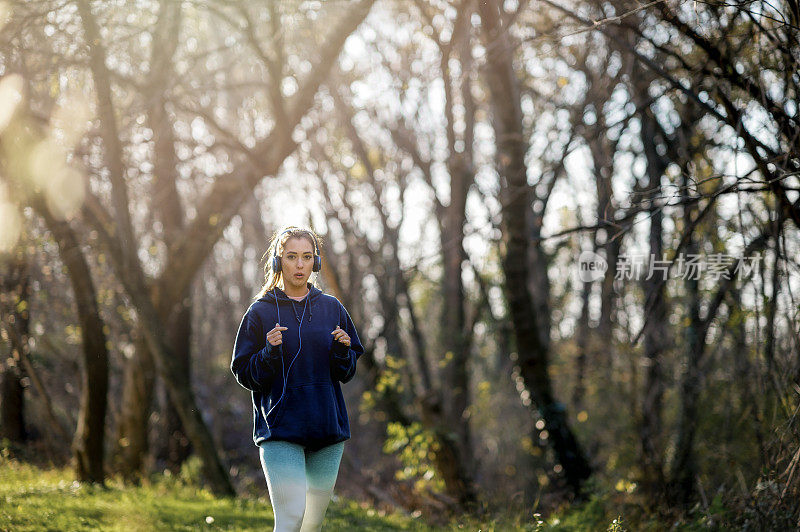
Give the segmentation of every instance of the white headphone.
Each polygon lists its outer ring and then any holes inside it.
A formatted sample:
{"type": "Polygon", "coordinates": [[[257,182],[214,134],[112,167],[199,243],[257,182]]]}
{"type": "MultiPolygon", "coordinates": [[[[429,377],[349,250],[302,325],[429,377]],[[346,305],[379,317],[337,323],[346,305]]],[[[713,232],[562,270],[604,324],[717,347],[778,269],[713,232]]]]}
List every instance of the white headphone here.
{"type": "MultiPolygon", "coordinates": [[[[286,373],[284,374],[284,369],[283,358],[281,355],[281,360],[283,381],[283,385],[281,397],[278,400],[267,413],[266,418],[272,412],[282,399],[286,390],[288,375],[294,362],[299,354],[301,349],[302,343],[301,331],[304,315],[310,294],[310,292],[306,297],[298,329],[299,347],[286,373]]],[[[275,296],[276,307],[278,320],[278,325],[280,322],[280,316],[277,296],[275,296]]],[[[273,288],[273,295],[275,295],[275,288],[273,288]]]]}

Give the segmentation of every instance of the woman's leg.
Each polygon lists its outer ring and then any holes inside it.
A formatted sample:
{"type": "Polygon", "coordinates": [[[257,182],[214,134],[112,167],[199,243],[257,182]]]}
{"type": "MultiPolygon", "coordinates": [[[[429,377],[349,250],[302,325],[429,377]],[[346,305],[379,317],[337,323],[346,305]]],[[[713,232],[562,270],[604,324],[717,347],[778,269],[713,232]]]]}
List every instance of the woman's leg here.
{"type": "Polygon", "coordinates": [[[344,447],[344,442],[340,442],[315,451],[306,451],[306,472],[307,486],[305,514],[303,518],[301,532],[317,532],[321,529],[325,514],[333,493],[333,489],[337,478],[344,447]]]}
{"type": "Polygon", "coordinates": [[[299,532],[303,518],[306,501],[306,469],[304,451],[304,447],[290,442],[280,441],[266,441],[259,444],[261,462],[269,489],[269,494],[275,521],[273,531],[278,532],[299,532]]]}

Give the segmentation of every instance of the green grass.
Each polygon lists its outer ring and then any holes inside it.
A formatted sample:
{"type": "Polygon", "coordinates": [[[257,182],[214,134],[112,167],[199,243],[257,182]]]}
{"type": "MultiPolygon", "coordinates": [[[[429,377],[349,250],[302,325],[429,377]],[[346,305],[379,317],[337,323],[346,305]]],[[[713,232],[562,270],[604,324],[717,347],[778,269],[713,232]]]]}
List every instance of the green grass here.
{"type": "MultiPolygon", "coordinates": [[[[109,531],[196,530],[272,530],[273,516],[266,492],[263,497],[221,498],[180,478],[164,475],[154,476],[152,482],[137,486],[124,485],[119,479],[109,479],[105,488],[73,481],[73,472],[66,468],[40,469],[33,465],[0,455],[0,530],[105,530],[109,531]]],[[[338,498],[329,505],[323,530],[381,531],[400,530],[426,531],[443,530],[399,513],[387,515],[344,498],[338,498]]],[[[481,523],[464,519],[454,523],[444,530],[525,530],[515,523],[494,521],[481,523]]],[[[532,523],[528,530],[535,530],[532,523]]]]}
{"type": "MultiPolygon", "coordinates": [[[[253,497],[221,498],[196,485],[192,466],[179,476],[155,475],[141,486],[125,485],[118,479],[109,479],[105,488],[73,481],[73,471],[65,468],[43,469],[9,457],[7,453],[0,452],[0,531],[51,530],[105,530],[109,531],[196,530],[272,530],[273,516],[266,491],[263,496],[253,497]]],[[[331,531],[383,531],[400,530],[423,531],[445,530],[454,531],[468,530],[485,532],[513,530],[534,531],[587,531],[662,530],[670,528],[681,530],[715,530],[719,527],[703,518],[665,522],[643,515],[640,508],[607,492],[593,496],[583,504],[569,505],[543,519],[510,514],[479,519],[468,516],[461,517],[445,527],[430,526],[417,519],[397,513],[387,515],[354,501],[339,497],[330,504],[323,529],[331,531]]]]}
{"type": "Polygon", "coordinates": [[[110,481],[106,489],[91,485],[84,485],[71,481],[72,471],[61,469],[42,470],[20,462],[4,460],[0,465],[0,529],[21,530],[160,530],[246,530],[265,527],[272,522],[272,515],[267,506],[256,500],[216,498],[206,491],[166,480],[149,486],[127,487],[115,480],[110,481]],[[206,521],[208,516],[214,519],[209,525],[206,521]]]}

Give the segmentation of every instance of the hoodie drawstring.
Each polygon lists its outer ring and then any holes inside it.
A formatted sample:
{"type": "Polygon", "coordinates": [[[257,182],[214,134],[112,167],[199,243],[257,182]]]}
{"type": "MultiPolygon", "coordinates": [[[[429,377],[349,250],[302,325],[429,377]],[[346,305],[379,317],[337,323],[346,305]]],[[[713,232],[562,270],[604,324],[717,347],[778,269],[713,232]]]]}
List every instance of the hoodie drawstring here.
{"type": "MultiPolygon", "coordinates": [[[[306,297],[306,300],[304,306],[304,311],[306,306],[308,310],[309,316],[308,321],[311,322],[313,314],[312,309],[313,304],[311,291],[310,290],[306,297]]],[[[280,321],[280,314],[278,300],[279,300],[278,296],[274,291],[279,290],[276,286],[272,291],[276,307],[276,311],[278,314],[278,321],[280,321]]],[[[291,303],[295,316],[299,324],[303,318],[297,315],[296,306],[295,308],[294,302],[295,300],[286,296],[285,299],[281,297],[284,301],[288,299],[291,303]]]]}
{"type": "MultiPolygon", "coordinates": [[[[309,316],[308,322],[312,322],[312,302],[309,295],[305,297],[309,298],[306,302],[308,306],[309,316]]],[[[301,321],[301,316],[298,316],[296,309],[295,304],[293,299],[289,298],[295,316],[299,324],[301,321]]]]}
{"type": "Polygon", "coordinates": [[[295,316],[299,324],[301,321],[301,320],[300,316],[297,315],[296,308],[293,300],[290,298],[291,305],[295,316]]]}

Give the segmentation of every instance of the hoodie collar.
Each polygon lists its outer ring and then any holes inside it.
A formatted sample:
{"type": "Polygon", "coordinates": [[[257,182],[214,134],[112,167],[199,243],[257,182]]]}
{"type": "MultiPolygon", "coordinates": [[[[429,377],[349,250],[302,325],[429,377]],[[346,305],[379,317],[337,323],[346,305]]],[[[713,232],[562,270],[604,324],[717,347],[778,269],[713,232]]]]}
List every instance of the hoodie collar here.
{"type": "MultiPolygon", "coordinates": [[[[295,307],[295,303],[300,303],[286,295],[284,291],[277,287],[275,287],[259,299],[259,301],[264,301],[272,305],[282,306],[291,305],[294,314],[299,324],[301,317],[297,315],[297,311],[295,307]]],[[[315,287],[309,282],[307,284],[309,291],[306,296],[307,299],[306,303],[308,312],[308,321],[312,322],[313,311],[312,309],[314,300],[322,294],[321,290],[315,287]]]]}
{"type": "MultiPolygon", "coordinates": [[[[287,296],[285,292],[276,286],[259,299],[270,303],[275,304],[276,298],[279,303],[290,304],[293,302],[297,303],[297,300],[294,300],[287,296]]],[[[322,291],[314,286],[309,282],[306,283],[309,290],[307,295],[309,304],[323,293],[322,291]]]]}

